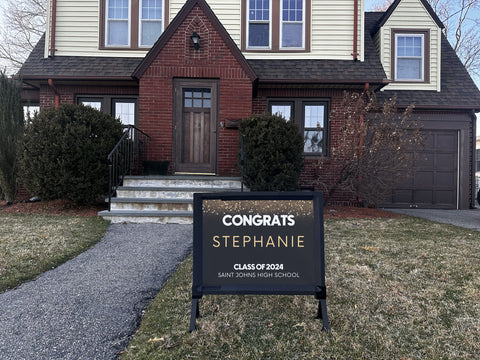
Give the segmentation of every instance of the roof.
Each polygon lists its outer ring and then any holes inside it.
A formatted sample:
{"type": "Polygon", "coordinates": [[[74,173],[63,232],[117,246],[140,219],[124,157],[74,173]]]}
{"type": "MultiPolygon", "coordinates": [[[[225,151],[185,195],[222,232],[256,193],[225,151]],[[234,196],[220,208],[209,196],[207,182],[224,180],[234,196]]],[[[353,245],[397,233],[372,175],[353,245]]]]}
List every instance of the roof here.
{"type": "MultiPolygon", "coordinates": [[[[388,12],[366,12],[365,17],[365,62],[349,60],[342,61],[332,60],[246,60],[229,36],[228,46],[235,46],[235,52],[246,69],[250,69],[250,75],[256,77],[259,83],[288,84],[328,84],[349,85],[369,83],[381,87],[388,83],[372,38],[385,18],[388,12]]],[[[59,56],[44,58],[45,37],[42,37],[22,67],[19,74],[25,82],[44,81],[48,79],[113,81],[120,80],[133,82],[133,75],[140,74],[143,68],[151,58],[125,57],[93,57],[59,56]]],[[[480,92],[470,76],[445,37],[442,37],[442,51],[441,92],[431,91],[381,91],[378,95],[378,99],[392,97],[396,92],[398,105],[408,105],[414,102],[417,108],[468,109],[480,110],[480,92]]],[[[192,0],[186,4],[206,4],[204,0],[192,0]]],[[[221,31],[226,31],[221,24],[215,24],[221,31]]],[[[156,52],[162,46],[160,36],[156,52]]]]}
{"type": "Polygon", "coordinates": [[[143,59],[136,57],[96,57],[88,56],[84,57],[76,56],[59,56],[44,58],[45,39],[45,35],[43,35],[21,68],[19,74],[25,81],[53,79],[70,80],[128,80],[132,81],[132,73],[143,59]]]}
{"type": "MultiPolygon", "coordinates": [[[[411,104],[415,104],[416,108],[434,109],[475,109],[480,110],[480,92],[476,85],[444,35],[442,34],[441,52],[442,56],[441,63],[441,91],[411,90],[406,91],[404,90],[400,91],[388,90],[379,92],[376,97],[380,100],[390,98],[397,95],[397,105],[402,106],[407,106],[411,104]]],[[[378,12],[366,12],[366,30],[374,35],[378,30],[384,13],[378,12]]]]}
{"type": "Polygon", "coordinates": [[[365,33],[365,58],[363,62],[351,60],[267,60],[248,60],[254,70],[260,82],[318,83],[325,84],[358,84],[373,83],[385,85],[388,81],[373,42],[372,38],[368,32],[365,33]]]}

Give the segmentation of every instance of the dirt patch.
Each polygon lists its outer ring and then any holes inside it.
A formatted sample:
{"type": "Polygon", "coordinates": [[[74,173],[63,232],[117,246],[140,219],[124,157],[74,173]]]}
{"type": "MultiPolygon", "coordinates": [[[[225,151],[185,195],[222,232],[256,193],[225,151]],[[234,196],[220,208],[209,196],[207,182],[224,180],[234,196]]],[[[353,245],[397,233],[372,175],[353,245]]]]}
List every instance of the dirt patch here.
{"type": "Polygon", "coordinates": [[[333,207],[329,206],[324,208],[324,218],[393,218],[400,217],[401,215],[383,210],[374,208],[352,207],[333,207]]]}
{"type": "MultiPolygon", "coordinates": [[[[75,204],[67,200],[55,200],[51,201],[27,202],[29,201],[17,202],[11,205],[7,205],[6,202],[0,202],[0,212],[15,213],[25,213],[80,216],[97,216],[98,212],[107,209],[107,205],[103,200],[99,200],[96,204],[83,206],[75,204]]],[[[400,215],[379,209],[352,207],[326,207],[324,210],[324,218],[392,218],[400,216],[400,215]]]]}
{"type": "Polygon", "coordinates": [[[90,217],[97,216],[98,212],[107,209],[107,205],[104,201],[100,200],[95,204],[91,205],[77,205],[68,200],[52,200],[54,201],[23,202],[19,202],[9,205],[5,202],[0,202],[0,212],[13,213],[41,214],[58,215],[81,216],[90,217]]]}

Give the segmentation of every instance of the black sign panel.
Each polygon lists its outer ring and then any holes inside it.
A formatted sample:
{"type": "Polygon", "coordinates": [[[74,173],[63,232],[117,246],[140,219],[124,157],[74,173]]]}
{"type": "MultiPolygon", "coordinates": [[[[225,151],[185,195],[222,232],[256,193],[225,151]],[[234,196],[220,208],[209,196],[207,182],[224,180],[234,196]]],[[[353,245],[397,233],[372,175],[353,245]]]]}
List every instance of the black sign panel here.
{"type": "Polygon", "coordinates": [[[191,331],[195,329],[195,318],[198,314],[198,300],[205,294],[313,294],[320,300],[319,314],[324,320],[324,328],[328,330],[328,321],[326,313],[326,300],[324,254],[323,213],[322,197],[320,193],[307,192],[283,193],[249,193],[236,193],[194,194],[194,263],[193,274],[191,331]]]}

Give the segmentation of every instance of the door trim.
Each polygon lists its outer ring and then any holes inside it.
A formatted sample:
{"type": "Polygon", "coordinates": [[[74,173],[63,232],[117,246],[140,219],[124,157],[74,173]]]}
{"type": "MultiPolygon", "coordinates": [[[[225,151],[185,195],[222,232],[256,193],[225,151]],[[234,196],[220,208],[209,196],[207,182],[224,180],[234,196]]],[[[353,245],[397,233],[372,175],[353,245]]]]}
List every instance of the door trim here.
{"type": "Polygon", "coordinates": [[[219,81],[212,79],[174,79],[174,101],[173,106],[174,110],[173,117],[173,126],[174,132],[173,136],[174,144],[173,150],[174,168],[175,173],[201,173],[216,174],[217,168],[217,144],[218,110],[218,95],[219,81]],[[209,163],[205,165],[190,164],[181,162],[183,145],[182,123],[184,110],[183,91],[186,88],[209,88],[211,92],[210,123],[210,129],[209,133],[210,137],[209,146],[210,152],[209,157],[209,163]]]}

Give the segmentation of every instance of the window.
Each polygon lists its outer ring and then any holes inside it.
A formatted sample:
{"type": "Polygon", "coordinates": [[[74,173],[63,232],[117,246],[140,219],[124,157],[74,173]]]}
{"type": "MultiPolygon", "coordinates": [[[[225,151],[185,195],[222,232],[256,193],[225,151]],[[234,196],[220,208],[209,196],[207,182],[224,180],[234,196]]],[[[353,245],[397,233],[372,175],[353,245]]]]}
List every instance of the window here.
{"type": "Polygon", "coordinates": [[[248,33],[248,47],[265,48],[270,48],[271,17],[270,0],[249,0],[248,13],[248,25],[247,29],[248,33]]]}
{"type": "Polygon", "coordinates": [[[283,0],[282,3],[281,15],[282,19],[281,26],[281,48],[304,48],[303,44],[304,38],[303,34],[304,30],[304,2],[301,0],[283,0]]]}
{"type": "Polygon", "coordinates": [[[298,99],[286,101],[280,100],[270,100],[268,104],[269,113],[282,115],[287,120],[293,120],[299,127],[304,139],[304,155],[327,155],[328,150],[327,146],[328,138],[328,116],[329,102],[326,100],[319,101],[315,99],[298,99]]]}
{"type": "Polygon", "coordinates": [[[392,68],[394,81],[417,82],[426,82],[428,79],[428,32],[414,32],[398,31],[394,31],[393,43],[394,49],[393,64],[392,68]]]}
{"type": "Polygon", "coordinates": [[[107,0],[108,5],[107,8],[107,28],[106,45],[111,46],[115,45],[118,46],[125,46],[129,45],[129,41],[130,15],[129,0],[107,0]]]}
{"type": "Polygon", "coordinates": [[[211,108],[211,89],[207,88],[183,88],[184,100],[184,108],[211,108]]]}
{"type": "Polygon", "coordinates": [[[113,105],[112,114],[116,118],[120,119],[121,123],[124,125],[135,125],[135,115],[136,101],[127,99],[112,99],[113,105]]]}
{"type": "Polygon", "coordinates": [[[134,49],[150,47],[155,43],[163,31],[166,25],[165,14],[167,14],[168,0],[101,0],[102,6],[102,27],[104,30],[100,40],[100,47],[104,49],[113,48],[129,48],[134,49]]]}
{"type": "Polygon", "coordinates": [[[317,103],[303,103],[303,121],[304,149],[304,153],[312,153],[325,154],[325,130],[326,108],[325,104],[317,103]]]}
{"type": "Polygon", "coordinates": [[[106,96],[102,97],[86,96],[77,96],[77,103],[85,105],[107,113],[119,119],[123,125],[136,125],[137,115],[137,99],[129,97],[118,97],[106,96]]]}
{"type": "Polygon", "coordinates": [[[141,0],[141,13],[140,20],[141,24],[140,31],[140,46],[149,46],[153,45],[160,35],[163,29],[162,22],[163,17],[162,12],[163,7],[162,0],[141,0]]]}
{"type": "Polygon", "coordinates": [[[310,15],[311,0],[242,0],[242,50],[247,51],[309,51],[311,13],[310,15]]]}
{"type": "Polygon", "coordinates": [[[294,109],[294,103],[292,102],[286,102],[274,101],[276,102],[271,102],[269,105],[269,112],[274,115],[279,115],[286,119],[288,121],[289,121],[293,119],[294,109]]]}

